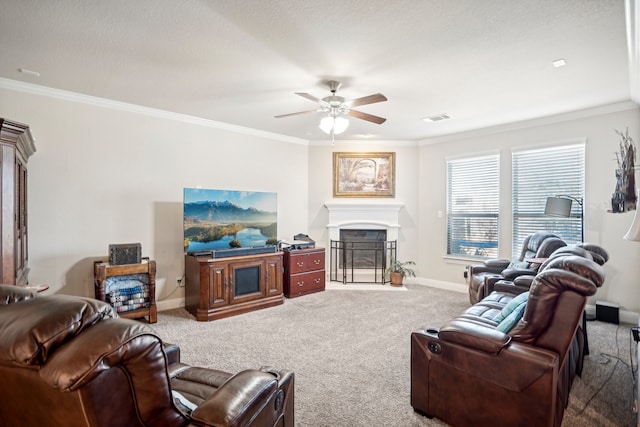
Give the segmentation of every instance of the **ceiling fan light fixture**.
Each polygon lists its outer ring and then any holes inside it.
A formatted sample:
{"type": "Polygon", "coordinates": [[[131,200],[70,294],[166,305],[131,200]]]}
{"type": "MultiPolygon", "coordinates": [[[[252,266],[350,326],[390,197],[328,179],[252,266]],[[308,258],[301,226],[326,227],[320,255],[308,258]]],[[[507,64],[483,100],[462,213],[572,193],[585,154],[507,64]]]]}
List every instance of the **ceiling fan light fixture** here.
{"type": "Polygon", "coordinates": [[[323,118],[320,122],[319,127],[322,131],[328,134],[330,133],[334,125],[334,118],[329,116],[323,118]]]}
{"type": "Polygon", "coordinates": [[[336,117],[334,123],[334,133],[336,134],[340,134],[342,133],[348,128],[349,124],[349,120],[343,117],[336,117]]]}
{"type": "Polygon", "coordinates": [[[349,125],[349,121],[343,117],[338,117],[328,116],[323,118],[320,122],[319,127],[322,131],[328,134],[332,132],[337,135],[343,133],[347,129],[349,125]]]}

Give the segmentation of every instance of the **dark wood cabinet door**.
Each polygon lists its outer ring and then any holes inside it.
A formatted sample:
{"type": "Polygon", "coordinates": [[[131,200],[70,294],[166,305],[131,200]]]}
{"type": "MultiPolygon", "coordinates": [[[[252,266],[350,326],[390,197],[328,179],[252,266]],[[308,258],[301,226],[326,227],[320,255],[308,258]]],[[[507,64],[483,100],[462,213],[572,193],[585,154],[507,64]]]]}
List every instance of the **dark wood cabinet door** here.
{"type": "Polygon", "coordinates": [[[276,258],[274,259],[268,259],[266,262],[266,268],[265,270],[267,275],[266,280],[266,291],[267,295],[277,295],[282,294],[283,290],[283,269],[282,262],[281,258],[276,258]]]}
{"type": "Polygon", "coordinates": [[[228,275],[227,270],[224,265],[213,265],[209,267],[209,285],[207,290],[208,292],[208,302],[207,306],[202,308],[221,306],[225,306],[229,303],[228,280],[228,275]]]}
{"type": "Polygon", "coordinates": [[[1,236],[0,245],[0,279],[2,284],[28,284],[28,254],[27,187],[27,162],[29,158],[35,151],[35,146],[28,125],[23,124],[0,118],[0,222],[1,236]]]}

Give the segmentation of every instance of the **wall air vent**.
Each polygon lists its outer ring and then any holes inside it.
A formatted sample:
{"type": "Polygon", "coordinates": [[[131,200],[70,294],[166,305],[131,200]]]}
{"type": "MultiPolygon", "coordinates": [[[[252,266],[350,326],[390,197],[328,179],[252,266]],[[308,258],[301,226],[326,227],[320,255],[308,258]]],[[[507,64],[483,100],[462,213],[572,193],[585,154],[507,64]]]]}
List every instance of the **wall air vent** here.
{"type": "Polygon", "coordinates": [[[443,114],[445,113],[433,116],[423,118],[422,120],[428,122],[436,122],[448,119],[451,117],[447,114],[443,114]]]}

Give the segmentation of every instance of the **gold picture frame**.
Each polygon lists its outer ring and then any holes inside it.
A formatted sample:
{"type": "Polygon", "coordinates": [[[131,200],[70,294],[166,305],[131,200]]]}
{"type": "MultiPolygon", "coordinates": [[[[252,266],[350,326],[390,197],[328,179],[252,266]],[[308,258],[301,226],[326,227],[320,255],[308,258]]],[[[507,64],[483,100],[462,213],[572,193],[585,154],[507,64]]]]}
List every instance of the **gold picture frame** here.
{"type": "Polygon", "coordinates": [[[372,152],[368,153],[348,152],[333,152],[333,197],[367,197],[380,198],[395,197],[395,152],[372,152]]]}

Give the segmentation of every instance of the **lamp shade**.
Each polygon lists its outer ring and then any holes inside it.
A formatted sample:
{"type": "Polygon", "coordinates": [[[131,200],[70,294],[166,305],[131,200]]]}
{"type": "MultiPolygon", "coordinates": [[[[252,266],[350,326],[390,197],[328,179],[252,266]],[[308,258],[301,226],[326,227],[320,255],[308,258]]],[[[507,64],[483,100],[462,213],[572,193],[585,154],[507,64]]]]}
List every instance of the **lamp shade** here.
{"type": "Polygon", "coordinates": [[[571,212],[572,203],[572,199],[560,197],[548,197],[546,201],[545,209],[544,213],[545,215],[565,217],[569,217],[571,212]]]}
{"type": "Polygon", "coordinates": [[[636,241],[640,241],[640,215],[638,214],[638,210],[636,210],[632,224],[630,228],[627,232],[622,238],[626,240],[636,241]]]}
{"type": "Polygon", "coordinates": [[[322,131],[328,134],[332,132],[337,135],[342,133],[346,130],[349,125],[349,121],[343,117],[338,117],[328,116],[323,118],[320,122],[319,126],[322,131]]]}
{"type": "Polygon", "coordinates": [[[330,133],[333,128],[334,124],[334,118],[330,116],[328,116],[323,118],[320,122],[319,127],[322,131],[328,134],[330,133]]]}
{"type": "Polygon", "coordinates": [[[342,117],[336,117],[334,123],[334,133],[336,134],[340,134],[344,132],[348,127],[349,126],[349,122],[346,118],[342,117]]]}

